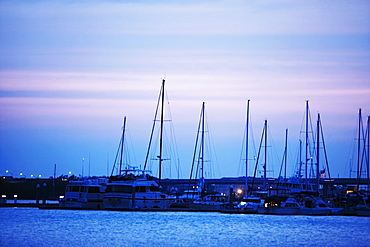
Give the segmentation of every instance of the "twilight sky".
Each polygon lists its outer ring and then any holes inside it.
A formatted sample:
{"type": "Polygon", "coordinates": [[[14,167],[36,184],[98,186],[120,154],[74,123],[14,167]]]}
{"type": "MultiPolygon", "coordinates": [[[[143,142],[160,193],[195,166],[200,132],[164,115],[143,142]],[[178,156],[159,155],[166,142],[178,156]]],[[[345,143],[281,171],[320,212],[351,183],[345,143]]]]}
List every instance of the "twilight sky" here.
{"type": "MultiPolygon", "coordinates": [[[[21,174],[48,177],[53,174],[54,164],[57,164],[57,175],[72,173],[89,175],[103,175],[110,173],[119,142],[123,116],[127,117],[128,163],[143,167],[162,78],[166,78],[166,89],[172,121],[167,123],[166,150],[174,150],[170,161],[165,161],[164,177],[189,177],[201,105],[205,101],[209,136],[213,154],[207,156],[208,177],[244,176],[242,150],[246,115],[246,100],[251,99],[251,131],[249,159],[250,175],[254,165],[253,157],[256,153],[253,144],[258,148],[264,121],[268,119],[268,176],[277,178],[284,150],[285,128],[289,128],[288,145],[288,175],[292,175],[297,167],[298,142],[302,135],[306,99],[310,104],[312,124],[315,128],[318,111],[321,115],[329,164],[332,177],[343,176],[348,177],[354,162],[358,109],[362,107],[364,123],[370,111],[370,1],[219,1],[4,1],[0,3],[0,172],[3,176],[8,169],[17,177],[21,174]]],[[[150,168],[157,175],[154,159],[150,168]]]]}

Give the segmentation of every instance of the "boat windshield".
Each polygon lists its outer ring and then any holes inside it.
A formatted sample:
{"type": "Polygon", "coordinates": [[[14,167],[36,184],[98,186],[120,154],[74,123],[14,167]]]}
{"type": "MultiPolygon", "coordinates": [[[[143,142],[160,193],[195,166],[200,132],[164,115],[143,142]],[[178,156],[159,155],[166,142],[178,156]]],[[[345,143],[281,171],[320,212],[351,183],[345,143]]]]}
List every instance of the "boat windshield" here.
{"type": "Polygon", "coordinates": [[[261,199],[257,198],[255,199],[243,199],[243,202],[248,202],[257,203],[261,203],[261,199]]]}
{"type": "Polygon", "coordinates": [[[88,193],[100,193],[100,191],[99,187],[95,186],[91,187],[88,187],[88,193]]]}
{"type": "Polygon", "coordinates": [[[80,187],[82,186],[67,186],[66,191],[69,192],[80,192],[80,187]]]}
{"type": "Polygon", "coordinates": [[[146,186],[137,186],[136,188],[136,192],[146,192],[146,186]]]}
{"type": "Polygon", "coordinates": [[[160,191],[158,186],[150,186],[149,188],[151,192],[155,192],[160,191]]]}
{"type": "Polygon", "coordinates": [[[108,185],[106,191],[107,192],[113,192],[128,193],[132,193],[132,186],[124,185],[108,185]]]}

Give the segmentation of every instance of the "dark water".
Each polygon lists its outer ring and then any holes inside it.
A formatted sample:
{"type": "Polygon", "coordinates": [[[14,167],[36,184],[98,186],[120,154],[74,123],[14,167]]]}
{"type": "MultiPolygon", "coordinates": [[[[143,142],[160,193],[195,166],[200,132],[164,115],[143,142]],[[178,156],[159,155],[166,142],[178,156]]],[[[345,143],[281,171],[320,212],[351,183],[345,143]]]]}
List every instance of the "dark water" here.
{"type": "Polygon", "coordinates": [[[1,231],[0,246],[123,246],[275,246],[370,246],[370,217],[334,216],[285,216],[263,215],[233,215],[217,213],[167,212],[120,212],[98,211],[58,210],[40,210],[36,208],[0,208],[1,231]]]}

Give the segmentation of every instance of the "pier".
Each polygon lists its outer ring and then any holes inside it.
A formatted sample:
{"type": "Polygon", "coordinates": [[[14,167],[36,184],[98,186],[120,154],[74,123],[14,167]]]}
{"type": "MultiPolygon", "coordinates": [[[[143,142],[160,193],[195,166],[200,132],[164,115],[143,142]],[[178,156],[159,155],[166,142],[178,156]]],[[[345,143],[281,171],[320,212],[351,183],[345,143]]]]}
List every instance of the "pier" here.
{"type": "MultiPolygon", "coordinates": [[[[6,177],[4,176],[0,178],[0,194],[3,199],[12,200],[16,194],[18,200],[36,200],[37,194],[37,185],[41,186],[45,184],[46,185],[43,189],[45,190],[47,200],[58,200],[60,196],[63,196],[65,192],[65,188],[70,180],[60,177],[55,179],[51,178],[45,179],[41,179],[37,178],[33,179],[6,177]]],[[[321,193],[325,196],[341,195],[348,193],[359,191],[363,188],[369,188],[370,181],[364,178],[359,179],[353,178],[334,178],[330,179],[326,178],[321,178],[319,182],[321,189],[321,193]]],[[[245,177],[224,177],[226,178],[214,179],[205,179],[205,185],[208,191],[216,191],[224,194],[229,195],[231,185],[235,191],[243,192],[245,188],[245,177]]],[[[195,183],[195,180],[189,181],[189,179],[161,179],[161,185],[164,192],[170,194],[181,194],[191,186],[195,183]]],[[[256,190],[261,189],[265,181],[263,178],[255,178],[253,189],[256,190]]],[[[272,188],[278,181],[276,178],[269,178],[267,181],[267,186],[272,188]]],[[[248,178],[249,182],[254,178],[248,178]]],[[[317,182],[313,178],[311,182],[317,182]]]]}

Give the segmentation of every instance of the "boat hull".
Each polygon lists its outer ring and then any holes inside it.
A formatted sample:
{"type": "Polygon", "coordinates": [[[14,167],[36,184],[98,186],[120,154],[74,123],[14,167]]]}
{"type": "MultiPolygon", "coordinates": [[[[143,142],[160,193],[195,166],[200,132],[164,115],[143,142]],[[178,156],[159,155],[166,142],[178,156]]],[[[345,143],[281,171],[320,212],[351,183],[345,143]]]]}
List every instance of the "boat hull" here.
{"type": "Polygon", "coordinates": [[[359,216],[370,216],[370,207],[363,207],[365,208],[360,208],[356,210],[356,214],[359,216]]]}
{"type": "Polygon", "coordinates": [[[257,211],[258,211],[259,214],[269,214],[286,215],[297,215],[300,213],[300,209],[299,208],[295,208],[277,207],[259,207],[257,211]]]}
{"type": "Polygon", "coordinates": [[[198,210],[207,211],[219,211],[226,208],[227,206],[228,205],[224,203],[220,204],[222,203],[203,202],[193,202],[191,203],[190,204],[190,208],[198,210]]]}
{"type": "Polygon", "coordinates": [[[94,209],[98,210],[103,208],[103,202],[102,200],[100,201],[85,201],[87,202],[79,201],[60,201],[59,204],[59,208],[64,209],[94,209]]]}
{"type": "Polygon", "coordinates": [[[299,214],[304,215],[328,215],[333,212],[332,211],[332,210],[328,208],[322,208],[324,209],[318,208],[301,208],[299,214]]]}
{"type": "Polygon", "coordinates": [[[150,198],[152,199],[144,198],[136,198],[134,199],[126,197],[106,197],[103,201],[103,205],[104,209],[118,210],[137,209],[165,209],[170,208],[170,206],[174,199],[170,198],[163,199],[161,198],[150,198]]]}

